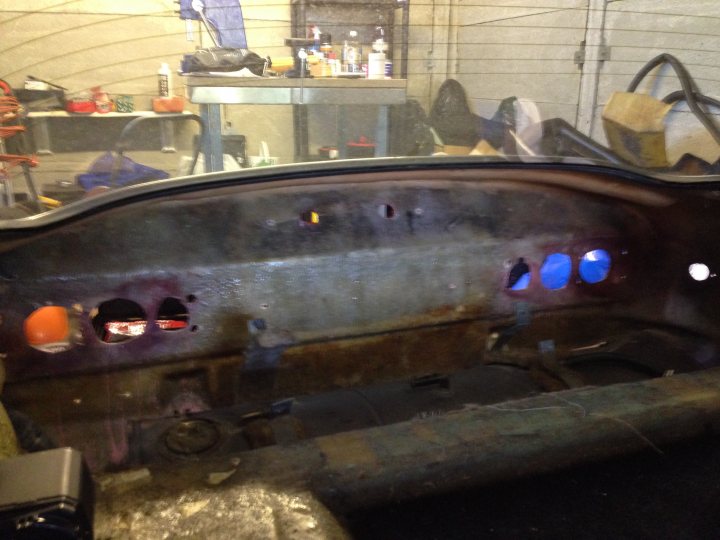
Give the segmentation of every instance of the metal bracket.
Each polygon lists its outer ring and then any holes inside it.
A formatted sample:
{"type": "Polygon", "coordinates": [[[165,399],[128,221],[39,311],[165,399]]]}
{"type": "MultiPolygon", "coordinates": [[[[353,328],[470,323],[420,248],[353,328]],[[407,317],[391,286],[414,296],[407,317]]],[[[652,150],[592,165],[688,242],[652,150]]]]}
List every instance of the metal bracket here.
{"type": "Polygon", "coordinates": [[[602,45],[599,47],[598,56],[598,60],[602,62],[611,60],[611,47],[607,45],[602,45]]]}
{"type": "Polygon", "coordinates": [[[529,326],[531,321],[531,311],[529,303],[525,302],[517,302],[514,307],[515,309],[515,324],[499,332],[495,332],[491,336],[495,341],[491,343],[489,342],[487,347],[489,351],[497,351],[507,344],[512,337],[523,329],[529,326]]]}
{"type": "MultiPolygon", "coordinates": [[[[586,62],[587,52],[587,48],[584,41],[580,43],[580,48],[574,53],[573,60],[576,65],[581,66],[586,62]]],[[[611,60],[611,47],[603,44],[598,47],[597,61],[602,62],[611,60]]]]}
{"type": "Polygon", "coordinates": [[[242,374],[238,382],[235,386],[235,395],[236,401],[242,398],[242,388],[252,388],[254,392],[262,393],[264,399],[271,395],[275,382],[276,373],[283,353],[289,346],[295,343],[295,339],[289,332],[282,330],[271,330],[264,319],[252,319],[247,324],[250,337],[250,342],[243,352],[244,358],[244,364],[240,370],[242,374]]]}
{"type": "Polygon", "coordinates": [[[245,359],[244,370],[248,371],[257,370],[274,370],[279,364],[282,354],[286,348],[293,344],[295,340],[289,332],[282,330],[272,330],[268,329],[265,319],[254,319],[248,322],[248,329],[252,340],[244,352],[245,359]]]}
{"type": "Polygon", "coordinates": [[[585,63],[586,53],[586,48],[585,41],[580,43],[580,47],[574,54],[573,60],[576,65],[581,66],[585,63]]]}
{"type": "Polygon", "coordinates": [[[555,344],[554,340],[543,340],[538,343],[538,350],[540,354],[544,357],[555,358],[556,352],[555,344]]]}
{"type": "Polygon", "coordinates": [[[433,55],[434,57],[434,52],[432,49],[427,51],[426,59],[425,62],[425,66],[427,71],[433,71],[435,66],[433,55]]]}

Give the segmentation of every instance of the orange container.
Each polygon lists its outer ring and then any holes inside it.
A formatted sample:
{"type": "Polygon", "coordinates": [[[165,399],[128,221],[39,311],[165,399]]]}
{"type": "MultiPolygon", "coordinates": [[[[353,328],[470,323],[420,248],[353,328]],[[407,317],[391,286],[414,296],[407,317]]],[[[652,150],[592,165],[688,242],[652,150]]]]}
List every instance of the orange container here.
{"type": "Polygon", "coordinates": [[[184,111],[184,98],[180,96],[174,96],[176,97],[165,98],[163,97],[153,98],[152,103],[153,111],[157,113],[179,113],[184,111]]]}

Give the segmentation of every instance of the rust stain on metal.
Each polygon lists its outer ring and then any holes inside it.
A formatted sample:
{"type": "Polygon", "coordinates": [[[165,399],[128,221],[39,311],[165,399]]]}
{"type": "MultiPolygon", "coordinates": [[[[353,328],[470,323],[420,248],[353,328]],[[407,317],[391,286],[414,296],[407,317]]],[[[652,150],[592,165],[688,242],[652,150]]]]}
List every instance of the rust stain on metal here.
{"type": "MultiPolygon", "coordinates": [[[[473,419],[463,424],[455,424],[454,427],[448,427],[447,434],[443,433],[447,444],[447,436],[451,435],[454,440],[465,443],[476,443],[479,437],[488,442],[495,440],[501,440],[502,436],[497,427],[491,423],[486,421],[482,413],[478,413],[473,419]]],[[[458,415],[463,415],[471,412],[472,409],[449,413],[446,417],[451,419],[458,415]]],[[[441,429],[445,432],[445,426],[441,429]]]]}
{"type": "Polygon", "coordinates": [[[317,446],[325,457],[326,466],[332,468],[340,468],[357,466],[370,467],[378,466],[379,462],[377,454],[370,445],[368,439],[360,432],[348,432],[338,434],[331,437],[321,437],[315,440],[317,446]]]}
{"type": "Polygon", "coordinates": [[[470,366],[482,358],[487,323],[474,321],[439,327],[422,328],[404,332],[396,332],[377,336],[305,345],[288,349],[284,354],[281,368],[278,373],[276,387],[278,393],[312,392],[333,387],[344,387],[436,372],[450,372],[470,366]]]}
{"type": "Polygon", "coordinates": [[[416,423],[410,427],[414,436],[419,440],[437,444],[440,445],[446,443],[447,439],[431,427],[425,423],[416,423]]]}

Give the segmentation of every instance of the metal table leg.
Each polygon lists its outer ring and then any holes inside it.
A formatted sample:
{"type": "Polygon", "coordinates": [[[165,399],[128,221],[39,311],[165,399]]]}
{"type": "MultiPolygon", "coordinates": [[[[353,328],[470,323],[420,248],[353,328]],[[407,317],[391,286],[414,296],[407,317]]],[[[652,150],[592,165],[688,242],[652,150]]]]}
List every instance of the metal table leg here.
{"type": "Polygon", "coordinates": [[[308,121],[308,105],[293,105],[294,142],[294,158],[295,162],[304,162],[309,160],[309,144],[308,121]]]}
{"type": "Polygon", "coordinates": [[[378,115],[376,127],[375,144],[376,144],[375,151],[375,157],[384,157],[388,155],[388,141],[389,119],[389,106],[385,105],[380,105],[378,108],[378,115]]]}
{"type": "Polygon", "coordinates": [[[48,119],[45,117],[38,117],[33,119],[32,120],[32,126],[31,131],[36,153],[39,155],[53,155],[50,144],[50,137],[48,123],[48,119]]]}
{"type": "Polygon", "coordinates": [[[221,112],[220,105],[216,104],[200,104],[200,115],[204,122],[206,129],[202,146],[205,162],[205,171],[208,172],[224,171],[223,164],[222,131],[221,112]]]}
{"type": "Polygon", "coordinates": [[[337,107],[337,139],[338,157],[341,159],[347,159],[347,143],[350,139],[349,130],[347,129],[346,110],[346,106],[341,105],[337,107]]]}
{"type": "Polygon", "coordinates": [[[174,122],[166,120],[160,120],[161,153],[174,153],[176,152],[174,136],[174,122]]]}

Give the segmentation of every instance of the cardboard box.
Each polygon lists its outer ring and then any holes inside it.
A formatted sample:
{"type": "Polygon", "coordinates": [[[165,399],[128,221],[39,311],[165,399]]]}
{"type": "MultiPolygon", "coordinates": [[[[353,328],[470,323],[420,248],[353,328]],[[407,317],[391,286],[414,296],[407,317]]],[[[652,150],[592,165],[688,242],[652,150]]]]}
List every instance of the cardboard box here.
{"type": "Polygon", "coordinates": [[[604,128],[609,145],[614,152],[629,162],[641,167],[657,168],[669,166],[666,150],[665,125],[663,120],[672,107],[672,104],[667,104],[647,94],[620,92],[615,92],[606,105],[602,115],[604,128]]]}

